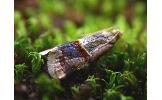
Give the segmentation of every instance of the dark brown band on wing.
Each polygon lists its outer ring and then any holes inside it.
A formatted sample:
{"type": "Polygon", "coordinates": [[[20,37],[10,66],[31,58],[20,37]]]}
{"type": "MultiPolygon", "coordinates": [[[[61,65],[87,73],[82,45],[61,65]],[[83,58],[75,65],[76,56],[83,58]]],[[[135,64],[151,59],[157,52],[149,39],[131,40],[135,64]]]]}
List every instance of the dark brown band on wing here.
{"type": "Polygon", "coordinates": [[[86,58],[85,59],[85,62],[88,62],[89,60],[90,55],[88,53],[81,45],[79,41],[78,40],[73,42],[76,46],[78,51],[81,53],[82,57],[86,58]]]}

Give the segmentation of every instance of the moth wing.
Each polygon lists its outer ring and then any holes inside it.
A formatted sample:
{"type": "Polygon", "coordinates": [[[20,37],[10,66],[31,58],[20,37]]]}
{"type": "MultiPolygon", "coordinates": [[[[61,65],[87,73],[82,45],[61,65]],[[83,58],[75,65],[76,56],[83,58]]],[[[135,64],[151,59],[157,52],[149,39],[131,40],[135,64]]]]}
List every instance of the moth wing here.
{"type": "Polygon", "coordinates": [[[57,50],[50,51],[48,55],[47,60],[48,71],[50,75],[54,78],[60,78],[58,79],[65,77],[66,73],[65,74],[63,66],[61,66],[60,61],[60,57],[62,54],[59,50],[55,49],[57,50]]]}
{"type": "Polygon", "coordinates": [[[59,78],[60,79],[64,77],[68,74],[74,70],[83,68],[84,66],[88,64],[88,63],[85,59],[84,57],[74,57],[72,58],[62,54],[63,53],[59,50],[55,50],[50,52],[49,53],[47,59],[47,61],[48,71],[51,76],[55,78],[59,78]],[[61,60],[64,59],[64,61],[61,60]]]}

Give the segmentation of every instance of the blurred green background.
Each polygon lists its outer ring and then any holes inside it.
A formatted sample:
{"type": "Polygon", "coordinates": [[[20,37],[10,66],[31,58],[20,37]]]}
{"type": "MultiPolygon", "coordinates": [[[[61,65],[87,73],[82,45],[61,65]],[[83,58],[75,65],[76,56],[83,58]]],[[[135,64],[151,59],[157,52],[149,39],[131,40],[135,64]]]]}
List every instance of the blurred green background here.
{"type": "Polygon", "coordinates": [[[14,36],[14,52],[15,64],[14,68],[15,86],[15,100],[54,100],[52,99],[61,100],[69,100],[73,99],[78,100],[86,100],[90,99],[99,100],[147,100],[147,85],[146,80],[147,72],[146,74],[147,66],[147,41],[146,37],[147,25],[147,0],[15,0],[14,29],[15,29],[14,36]],[[48,76],[46,67],[46,58],[42,57],[38,54],[39,52],[67,42],[75,40],[84,36],[89,33],[97,31],[106,28],[112,27],[115,26],[121,30],[123,34],[121,38],[112,50],[105,54],[94,64],[92,64],[84,69],[74,72],[71,77],[66,78],[68,79],[62,80],[52,79],[48,76]]]}

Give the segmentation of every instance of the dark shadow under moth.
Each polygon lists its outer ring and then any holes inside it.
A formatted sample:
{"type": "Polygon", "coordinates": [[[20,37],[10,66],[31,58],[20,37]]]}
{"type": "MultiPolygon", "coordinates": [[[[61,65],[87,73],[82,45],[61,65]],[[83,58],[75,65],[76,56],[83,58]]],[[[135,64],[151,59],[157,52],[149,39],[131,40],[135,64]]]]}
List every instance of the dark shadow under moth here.
{"type": "Polygon", "coordinates": [[[42,55],[47,55],[47,61],[48,71],[50,75],[54,78],[59,78],[59,79],[63,78],[67,75],[75,70],[81,69],[82,68],[90,62],[92,62],[111,48],[112,48],[114,44],[119,38],[121,34],[121,32],[116,28],[112,28],[110,29],[106,29],[96,32],[95,32],[88,36],[86,36],[82,38],[75,41],[63,44],[64,45],[57,46],[51,49],[46,50],[42,52],[39,53],[42,55]]]}

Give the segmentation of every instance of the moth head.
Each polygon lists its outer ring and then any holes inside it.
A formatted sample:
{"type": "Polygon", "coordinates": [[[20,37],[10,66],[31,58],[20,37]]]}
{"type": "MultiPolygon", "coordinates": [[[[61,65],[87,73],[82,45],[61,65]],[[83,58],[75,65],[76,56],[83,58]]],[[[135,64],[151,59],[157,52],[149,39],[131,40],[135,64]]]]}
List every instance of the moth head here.
{"type": "Polygon", "coordinates": [[[103,30],[102,34],[103,34],[105,38],[106,36],[106,39],[108,43],[112,43],[112,44],[116,42],[120,37],[122,34],[118,28],[114,27],[111,28],[103,30]]]}

